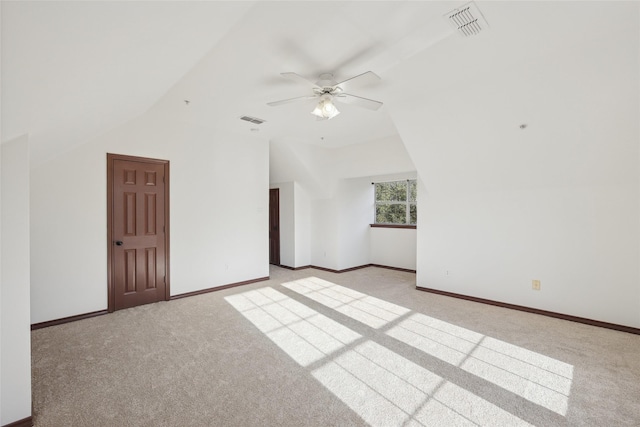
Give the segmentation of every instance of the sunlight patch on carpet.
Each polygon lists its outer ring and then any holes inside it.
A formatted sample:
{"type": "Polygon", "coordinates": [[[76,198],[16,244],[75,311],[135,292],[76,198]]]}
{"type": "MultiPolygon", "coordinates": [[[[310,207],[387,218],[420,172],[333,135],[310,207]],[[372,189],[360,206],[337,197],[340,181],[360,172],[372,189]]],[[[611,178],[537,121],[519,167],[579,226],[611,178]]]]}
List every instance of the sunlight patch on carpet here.
{"type": "Polygon", "coordinates": [[[363,323],[373,328],[378,329],[386,325],[390,322],[409,312],[410,310],[388,302],[353,290],[316,277],[310,277],[290,282],[284,283],[283,286],[363,323]]]}
{"type": "Polygon", "coordinates": [[[361,335],[333,320],[271,288],[266,287],[224,298],[282,350],[303,367],[309,367],[311,375],[369,424],[374,427],[443,425],[452,426],[493,426],[497,425],[520,426],[530,426],[525,421],[470,392],[450,382],[381,345],[370,340],[365,341],[361,335]]]}
{"type": "Polygon", "coordinates": [[[452,325],[419,313],[415,313],[387,331],[388,335],[441,360],[456,366],[522,397],[536,404],[562,415],[566,415],[574,368],[568,364],[526,349],[452,325]]]}
{"type": "Polygon", "coordinates": [[[408,309],[314,277],[310,277],[283,284],[283,286],[375,329],[387,328],[386,334],[431,356],[457,367],[504,389],[563,416],[567,413],[573,376],[573,366],[555,359],[446,322],[420,313],[413,313],[408,309]]]}
{"type": "Polygon", "coordinates": [[[450,382],[388,349],[372,341],[366,341],[353,349],[340,355],[325,365],[313,371],[313,376],[364,419],[368,423],[373,426],[411,425],[422,426],[434,425],[459,426],[529,426],[530,424],[468,391],[450,382]]]}
{"type": "Polygon", "coordinates": [[[231,296],[224,298],[228,302],[240,312],[252,323],[298,363],[303,366],[307,366],[342,348],[346,344],[353,342],[361,336],[340,324],[271,288],[263,288],[257,290],[231,296]]]}

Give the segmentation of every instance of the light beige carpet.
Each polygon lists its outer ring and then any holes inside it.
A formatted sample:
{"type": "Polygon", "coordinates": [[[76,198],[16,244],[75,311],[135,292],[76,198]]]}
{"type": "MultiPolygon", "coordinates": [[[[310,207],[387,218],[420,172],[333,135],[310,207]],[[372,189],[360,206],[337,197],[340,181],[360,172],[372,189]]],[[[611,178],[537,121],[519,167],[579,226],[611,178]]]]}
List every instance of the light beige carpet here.
{"type": "Polygon", "coordinates": [[[272,267],[269,281],[178,300],[137,307],[94,318],[32,332],[33,396],[35,426],[406,426],[433,425],[640,426],[640,336],[575,323],[416,291],[414,274],[372,267],[339,275],[312,269],[293,271],[272,267]]]}

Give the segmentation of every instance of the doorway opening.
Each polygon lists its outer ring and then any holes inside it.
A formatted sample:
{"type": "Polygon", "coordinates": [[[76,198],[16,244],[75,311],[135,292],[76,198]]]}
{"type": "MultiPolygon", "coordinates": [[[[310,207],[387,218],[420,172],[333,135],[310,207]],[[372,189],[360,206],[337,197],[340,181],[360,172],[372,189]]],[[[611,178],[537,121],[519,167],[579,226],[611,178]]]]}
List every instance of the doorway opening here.
{"type": "Polygon", "coordinates": [[[280,244],[279,221],[279,189],[270,189],[269,206],[269,264],[280,265],[280,244]]]}

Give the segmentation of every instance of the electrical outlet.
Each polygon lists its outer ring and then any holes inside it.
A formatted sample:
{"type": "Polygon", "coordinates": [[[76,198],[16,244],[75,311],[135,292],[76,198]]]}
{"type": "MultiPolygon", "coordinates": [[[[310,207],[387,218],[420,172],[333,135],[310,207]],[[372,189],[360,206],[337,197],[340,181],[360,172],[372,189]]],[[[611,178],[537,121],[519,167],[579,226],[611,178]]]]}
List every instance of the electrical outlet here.
{"type": "Polygon", "coordinates": [[[539,290],[541,289],[541,285],[540,280],[532,280],[532,289],[535,290],[539,290]]]}

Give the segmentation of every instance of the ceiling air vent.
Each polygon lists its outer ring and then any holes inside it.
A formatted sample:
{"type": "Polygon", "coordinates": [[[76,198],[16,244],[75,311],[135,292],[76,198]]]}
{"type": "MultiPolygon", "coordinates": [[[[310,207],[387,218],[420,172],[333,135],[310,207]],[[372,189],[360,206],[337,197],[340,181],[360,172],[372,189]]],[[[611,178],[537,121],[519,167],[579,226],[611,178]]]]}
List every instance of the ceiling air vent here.
{"type": "Polygon", "coordinates": [[[265,121],[265,120],[249,116],[241,116],[240,119],[251,123],[258,124],[258,125],[264,123],[265,121]]]}
{"type": "Polygon", "coordinates": [[[482,14],[475,3],[471,2],[446,14],[445,16],[448,20],[460,34],[466,37],[476,35],[481,31],[488,28],[488,25],[482,14]]]}

